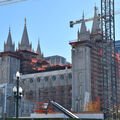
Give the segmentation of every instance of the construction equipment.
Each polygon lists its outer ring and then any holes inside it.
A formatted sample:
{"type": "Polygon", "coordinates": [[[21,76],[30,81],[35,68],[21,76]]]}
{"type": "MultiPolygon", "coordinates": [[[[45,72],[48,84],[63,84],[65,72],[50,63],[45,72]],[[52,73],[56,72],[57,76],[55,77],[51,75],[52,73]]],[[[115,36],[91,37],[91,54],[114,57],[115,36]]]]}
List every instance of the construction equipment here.
{"type": "Polygon", "coordinates": [[[34,110],[33,111],[40,114],[44,113],[48,114],[49,113],[54,113],[53,108],[53,107],[56,108],[70,118],[74,118],[78,119],[78,117],[66,109],[56,102],[52,101],[48,101],[50,102],[43,103],[35,102],[34,106],[34,110]]]}
{"type": "MultiPolygon", "coordinates": [[[[73,27],[73,25],[82,23],[83,19],[80,19],[80,20],[73,22],[74,21],[70,21],[70,27],[73,27]]],[[[91,18],[85,19],[85,22],[88,22],[93,20],[94,18],[93,17],[91,18]]]]}
{"type": "MultiPolygon", "coordinates": [[[[71,28],[76,24],[78,24],[82,23],[83,19],[79,19],[81,20],[74,21],[76,22],[70,21],[70,26],[71,28]]],[[[88,22],[93,21],[94,17],[90,17],[92,18],[88,18],[83,21],[88,22]]],[[[119,10],[115,12],[115,16],[116,15],[120,14],[120,11],[119,10]]],[[[100,16],[102,15],[98,14],[98,18],[99,20],[103,17],[105,16],[100,16]]]]}
{"type": "Polygon", "coordinates": [[[0,6],[9,5],[9,4],[13,4],[26,1],[28,0],[2,0],[4,1],[0,1],[0,6]]]}
{"type": "Polygon", "coordinates": [[[34,102],[33,105],[33,110],[34,112],[39,114],[46,113],[53,113],[53,106],[51,105],[48,106],[48,102],[44,103],[38,102],[34,102]],[[47,112],[46,110],[47,108],[47,112]]]}
{"type": "MultiPolygon", "coordinates": [[[[63,113],[70,118],[74,118],[79,119],[79,117],[78,117],[63,107],[59,104],[53,101],[50,101],[49,104],[53,104],[52,105],[63,113]]],[[[48,104],[48,106],[49,106],[49,105],[48,104]]]]}
{"type": "Polygon", "coordinates": [[[112,116],[110,115],[115,112],[115,108],[117,109],[116,113],[118,113],[118,106],[117,83],[117,71],[116,62],[115,45],[115,22],[114,15],[115,17],[114,6],[114,0],[101,0],[101,16],[105,16],[101,18],[102,37],[102,61],[103,65],[102,63],[103,81],[103,92],[104,110],[104,114],[105,112],[108,119],[112,116]],[[112,108],[112,112],[111,110],[112,108]]]}

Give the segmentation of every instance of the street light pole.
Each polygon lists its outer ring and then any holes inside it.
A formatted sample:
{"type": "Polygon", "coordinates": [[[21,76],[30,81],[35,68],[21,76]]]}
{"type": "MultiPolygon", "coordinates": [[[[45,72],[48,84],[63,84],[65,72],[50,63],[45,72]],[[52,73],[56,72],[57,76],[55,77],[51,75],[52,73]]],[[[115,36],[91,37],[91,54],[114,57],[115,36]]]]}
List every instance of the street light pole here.
{"type": "Polygon", "coordinates": [[[17,90],[16,103],[16,118],[18,118],[18,111],[19,113],[18,108],[19,97],[18,99],[19,95],[19,77],[17,77],[17,90]]]}
{"type": "Polygon", "coordinates": [[[17,81],[17,89],[16,102],[16,118],[18,118],[18,114],[19,112],[18,108],[19,104],[19,83],[20,73],[18,72],[16,73],[17,81]]]}
{"type": "Polygon", "coordinates": [[[16,79],[16,86],[13,87],[14,97],[16,100],[16,118],[18,118],[19,114],[19,99],[23,98],[22,97],[22,93],[23,89],[20,87],[19,87],[20,73],[18,71],[16,74],[17,81],[16,79]]]}

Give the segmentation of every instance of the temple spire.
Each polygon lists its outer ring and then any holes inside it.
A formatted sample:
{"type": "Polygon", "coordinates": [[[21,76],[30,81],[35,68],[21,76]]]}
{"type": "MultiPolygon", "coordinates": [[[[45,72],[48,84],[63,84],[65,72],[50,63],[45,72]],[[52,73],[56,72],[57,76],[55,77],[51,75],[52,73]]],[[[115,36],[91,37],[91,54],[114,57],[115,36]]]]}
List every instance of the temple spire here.
{"type": "Polygon", "coordinates": [[[89,40],[90,40],[90,32],[88,31],[87,30],[85,23],[84,15],[84,11],[83,13],[82,20],[80,32],[78,30],[78,41],[89,40]]]}
{"type": "Polygon", "coordinates": [[[86,27],[84,17],[84,13],[83,11],[82,21],[80,33],[85,33],[86,31],[86,27]]]}
{"type": "Polygon", "coordinates": [[[95,5],[94,10],[94,16],[92,28],[91,33],[91,40],[101,40],[102,38],[102,33],[100,27],[100,23],[98,11],[97,7],[95,5]]]}
{"type": "Polygon", "coordinates": [[[25,18],[25,26],[26,24],[26,16],[25,18]]]}
{"type": "Polygon", "coordinates": [[[4,51],[12,51],[13,53],[14,49],[14,44],[12,42],[11,31],[9,26],[8,38],[7,36],[7,41],[8,42],[4,43],[4,51]]]}
{"type": "Polygon", "coordinates": [[[32,48],[31,49],[31,44],[29,44],[29,39],[26,25],[26,19],[25,17],[25,21],[23,33],[21,41],[21,44],[19,44],[19,49],[22,50],[31,50],[32,48]]]}
{"type": "Polygon", "coordinates": [[[40,44],[40,40],[38,38],[38,46],[37,47],[38,59],[43,59],[43,56],[41,52],[40,44]]]}
{"type": "Polygon", "coordinates": [[[37,53],[41,54],[40,42],[40,40],[38,40],[37,52],[37,53]]]}
{"type": "Polygon", "coordinates": [[[94,8],[94,18],[92,28],[91,33],[97,33],[100,29],[100,22],[99,17],[97,12],[98,10],[96,6],[94,8]]]}
{"type": "Polygon", "coordinates": [[[79,28],[77,34],[78,40],[79,42],[79,33],[80,35],[79,28]]]}
{"type": "Polygon", "coordinates": [[[11,31],[9,26],[8,38],[7,39],[7,43],[8,45],[12,45],[12,44],[11,31]]]}

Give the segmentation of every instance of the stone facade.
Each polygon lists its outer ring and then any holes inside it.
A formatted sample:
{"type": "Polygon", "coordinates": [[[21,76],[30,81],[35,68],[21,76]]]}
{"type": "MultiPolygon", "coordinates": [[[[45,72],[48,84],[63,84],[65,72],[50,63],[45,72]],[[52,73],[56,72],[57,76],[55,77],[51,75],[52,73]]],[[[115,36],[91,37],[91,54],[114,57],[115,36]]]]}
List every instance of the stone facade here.
{"type": "Polygon", "coordinates": [[[72,107],[73,111],[79,111],[83,110],[83,107],[81,106],[85,106],[86,102],[91,100],[91,69],[90,48],[90,47],[86,45],[88,44],[82,44],[82,45],[78,43],[76,46],[77,47],[72,48],[72,74],[73,78],[72,83],[72,107]],[[87,96],[85,95],[88,94],[88,98],[87,101],[85,100],[87,96]]]}
{"type": "Polygon", "coordinates": [[[35,101],[40,103],[44,102],[48,102],[50,100],[54,100],[65,107],[66,108],[70,110],[71,109],[72,97],[71,98],[72,92],[72,73],[71,69],[63,69],[65,70],[60,70],[45,72],[32,74],[22,75],[21,78],[21,85],[24,90],[24,94],[26,98],[27,99],[31,101],[31,102],[35,101]]]}
{"type": "Polygon", "coordinates": [[[18,56],[14,55],[14,53],[8,53],[10,52],[6,53],[1,53],[0,58],[0,69],[1,67],[0,72],[0,84],[5,83],[13,83],[13,78],[16,74],[17,73],[15,72],[20,70],[20,58],[19,60],[18,56]]]}
{"type": "Polygon", "coordinates": [[[45,57],[46,60],[50,62],[50,64],[58,64],[63,65],[68,64],[68,63],[64,57],[56,55],[56,56],[45,57]]]}
{"type": "Polygon", "coordinates": [[[102,60],[101,51],[102,53],[101,44],[101,34],[102,36],[101,31],[99,25],[100,24],[99,21],[97,12],[97,8],[95,6],[95,10],[93,24],[91,34],[89,31],[88,32],[85,24],[84,15],[83,16],[83,20],[81,24],[81,26],[80,33],[78,30],[78,37],[77,41],[73,41],[69,43],[72,47],[72,77],[73,75],[72,84],[72,107],[73,111],[82,111],[86,108],[88,107],[88,103],[91,101],[95,101],[99,98],[101,101],[102,103],[102,74],[101,69],[102,63],[101,65],[102,60]]]}

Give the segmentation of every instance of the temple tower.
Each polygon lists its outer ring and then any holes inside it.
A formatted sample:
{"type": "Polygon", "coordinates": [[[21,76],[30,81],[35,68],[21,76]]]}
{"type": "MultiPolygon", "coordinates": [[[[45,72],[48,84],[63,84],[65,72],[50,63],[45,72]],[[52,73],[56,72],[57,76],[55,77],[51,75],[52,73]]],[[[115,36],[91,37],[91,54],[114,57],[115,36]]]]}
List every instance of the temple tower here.
{"type": "Polygon", "coordinates": [[[12,43],[11,31],[9,27],[9,31],[7,41],[8,42],[4,43],[4,52],[8,51],[13,52],[14,52],[15,48],[15,44],[12,43]]]}
{"type": "Polygon", "coordinates": [[[89,44],[90,40],[90,35],[89,31],[87,31],[84,19],[84,15],[83,17],[83,21],[81,27],[80,34],[78,30],[78,38],[76,42],[71,42],[70,44],[72,47],[72,79],[72,107],[73,111],[80,112],[78,111],[83,111],[84,107],[87,105],[88,101],[90,101],[91,97],[91,67],[90,48],[89,44]]]}
{"type": "Polygon", "coordinates": [[[89,40],[90,40],[90,33],[87,29],[85,23],[84,17],[84,13],[83,12],[82,22],[80,31],[80,33],[78,29],[78,41],[89,40]]]}
{"type": "Polygon", "coordinates": [[[99,16],[97,7],[95,5],[94,10],[94,17],[92,27],[91,34],[90,38],[91,36],[91,40],[102,40],[102,33],[100,27],[100,17],[99,16]]]}
{"type": "Polygon", "coordinates": [[[36,58],[40,59],[43,59],[43,53],[41,51],[40,44],[40,40],[38,40],[37,52],[36,50],[37,54],[38,52],[38,57],[36,58]]]}
{"type": "Polygon", "coordinates": [[[26,23],[26,19],[25,17],[25,22],[24,29],[21,41],[21,42],[18,46],[20,51],[21,50],[31,50],[32,49],[32,45],[30,44],[29,43],[29,39],[27,31],[26,23]]]}

